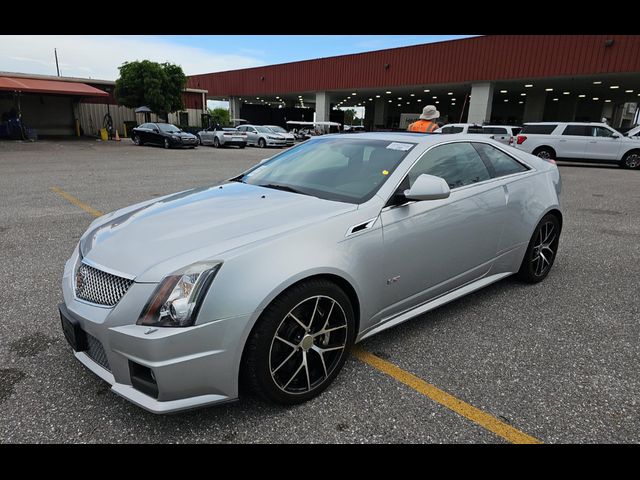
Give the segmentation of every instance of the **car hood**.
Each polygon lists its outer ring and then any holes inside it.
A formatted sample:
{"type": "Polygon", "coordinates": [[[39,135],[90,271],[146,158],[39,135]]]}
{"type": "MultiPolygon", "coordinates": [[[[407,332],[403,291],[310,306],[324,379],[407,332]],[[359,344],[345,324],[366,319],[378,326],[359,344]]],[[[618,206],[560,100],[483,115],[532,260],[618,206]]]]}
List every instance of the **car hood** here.
{"type": "Polygon", "coordinates": [[[330,201],[314,197],[234,182],[223,185],[194,189],[168,196],[118,215],[118,212],[88,232],[82,239],[87,261],[112,273],[119,273],[135,277],[137,282],[158,282],[167,274],[192,263],[209,259],[220,260],[223,253],[314,224],[330,217],[355,210],[356,205],[330,201]]]}

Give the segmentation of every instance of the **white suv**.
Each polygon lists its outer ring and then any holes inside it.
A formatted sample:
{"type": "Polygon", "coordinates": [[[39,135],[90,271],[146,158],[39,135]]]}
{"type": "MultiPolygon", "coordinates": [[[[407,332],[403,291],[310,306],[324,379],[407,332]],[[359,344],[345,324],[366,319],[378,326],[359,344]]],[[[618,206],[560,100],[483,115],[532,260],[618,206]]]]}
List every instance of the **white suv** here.
{"type": "Polygon", "coordinates": [[[481,125],[466,123],[454,123],[445,125],[436,130],[435,133],[450,134],[479,134],[508,145],[513,145],[515,137],[520,131],[522,127],[499,125],[481,125]]]}
{"type": "Polygon", "coordinates": [[[615,162],[624,168],[640,168],[640,146],[637,141],[626,137],[604,123],[568,122],[540,122],[538,123],[526,123],[517,137],[515,147],[519,149],[546,159],[556,159],[582,161],[592,161],[615,162]]]}

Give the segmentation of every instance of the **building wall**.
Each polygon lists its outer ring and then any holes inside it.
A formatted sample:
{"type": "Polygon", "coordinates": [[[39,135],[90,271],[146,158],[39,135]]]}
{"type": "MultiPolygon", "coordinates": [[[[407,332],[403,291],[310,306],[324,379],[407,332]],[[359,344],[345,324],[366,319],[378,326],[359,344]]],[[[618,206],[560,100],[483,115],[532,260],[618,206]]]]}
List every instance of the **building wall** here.
{"type": "Polygon", "coordinates": [[[398,85],[421,85],[505,80],[509,79],[633,72],[640,72],[640,35],[492,35],[480,37],[298,62],[191,76],[188,81],[188,87],[207,89],[209,96],[235,96],[319,91],[356,88],[392,87],[398,85]],[[610,47],[605,46],[606,40],[614,40],[610,47]]]}
{"type": "MultiPolygon", "coordinates": [[[[118,105],[110,105],[103,103],[92,103],[82,102],[78,108],[80,124],[84,135],[99,135],[99,129],[103,127],[103,122],[105,115],[110,112],[113,122],[114,128],[118,130],[120,136],[124,136],[124,121],[134,121],[140,124],[145,121],[144,114],[136,114],[134,109],[118,105]]],[[[197,109],[187,108],[189,126],[201,126],[201,114],[204,113],[202,109],[197,109]]],[[[179,116],[177,112],[168,114],[168,122],[179,125],[179,116]]],[[[163,121],[156,114],[151,113],[151,122],[163,121]]]]}

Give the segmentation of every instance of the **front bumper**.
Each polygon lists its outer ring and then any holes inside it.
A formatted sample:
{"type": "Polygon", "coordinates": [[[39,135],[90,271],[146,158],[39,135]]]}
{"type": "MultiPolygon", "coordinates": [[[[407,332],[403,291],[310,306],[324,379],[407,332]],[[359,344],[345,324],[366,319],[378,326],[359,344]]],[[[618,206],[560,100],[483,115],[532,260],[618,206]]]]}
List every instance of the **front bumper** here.
{"type": "Polygon", "coordinates": [[[77,253],[67,263],[62,283],[64,302],[59,305],[61,315],[71,318],[91,339],[92,348],[73,352],[77,359],[94,373],[111,385],[114,392],[141,407],[153,413],[167,413],[235,400],[238,395],[238,375],[244,337],[251,315],[232,317],[185,328],[152,328],[135,324],[142,308],[157,284],[134,283],[114,308],[107,308],[85,302],[74,297],[72,282],[77,253]],[[155,383],[155,392],[141,387],[140,370],[150,373],[148,380],[155,383]]]}
{"type": "Polygon", "coordinates": [[[267,139],[266,141],[266,145],[269,146],[280,146],[282,147],[287,146],[287,142],[284,140],[277,140],[267,139]]]}

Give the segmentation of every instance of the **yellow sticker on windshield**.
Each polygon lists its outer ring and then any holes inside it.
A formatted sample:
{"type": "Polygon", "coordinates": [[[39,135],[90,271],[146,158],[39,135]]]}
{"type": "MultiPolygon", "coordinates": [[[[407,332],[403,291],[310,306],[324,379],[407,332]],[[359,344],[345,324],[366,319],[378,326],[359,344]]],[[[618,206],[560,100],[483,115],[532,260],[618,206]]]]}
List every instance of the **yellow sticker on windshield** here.
{"type": "Polygon", "coordinates": [[[382,173],[383,175],[387,175],[390,173],[386,170],[383,170],[382,173]]]}

